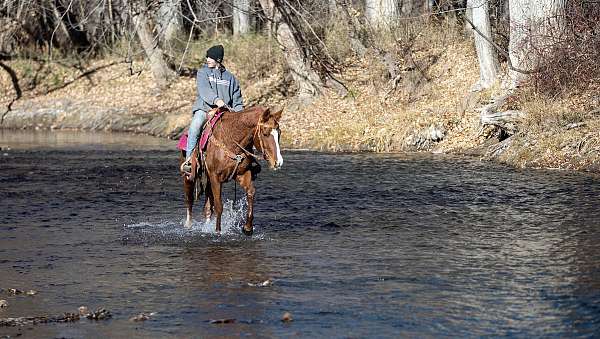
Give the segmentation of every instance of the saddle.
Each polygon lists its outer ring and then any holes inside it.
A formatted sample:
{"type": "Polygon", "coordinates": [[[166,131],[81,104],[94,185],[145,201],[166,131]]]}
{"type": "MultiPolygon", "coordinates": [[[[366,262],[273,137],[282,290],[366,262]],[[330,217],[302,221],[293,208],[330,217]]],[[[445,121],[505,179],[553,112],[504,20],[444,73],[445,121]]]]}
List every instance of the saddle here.
{"type": "MultiPolygon", "coordinates": [[[[192,153],[191,160],[191,174],[188,178],[193,181],[195,177],[199,172],[199,170],[203,168],[204,154],[215,125],[222,116],[222,115],[229,110],[223,109],[213,109],[207,113],[207,122],[204,124],[202,133],[192,153]]],[[[185,151],[187,146],[188,132],[185,132],[180,138],[177,147],[180,150],[185,151]]]]}

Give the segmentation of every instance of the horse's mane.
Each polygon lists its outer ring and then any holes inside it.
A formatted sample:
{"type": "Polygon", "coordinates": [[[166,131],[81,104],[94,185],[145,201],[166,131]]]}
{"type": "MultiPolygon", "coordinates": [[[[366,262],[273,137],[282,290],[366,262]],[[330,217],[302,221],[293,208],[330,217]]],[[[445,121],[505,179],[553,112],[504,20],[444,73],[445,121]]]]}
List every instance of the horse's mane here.
{"type": "Polygon", "coordinates": [[[263,113],[267,108],[259,106],[253,106],[238,112],[227,112],[223,114],[222,119],[224,124],[233,128],[240,127],[246,127],[250,125],[255,125],[258,121],[258,115],[263,113]]]}

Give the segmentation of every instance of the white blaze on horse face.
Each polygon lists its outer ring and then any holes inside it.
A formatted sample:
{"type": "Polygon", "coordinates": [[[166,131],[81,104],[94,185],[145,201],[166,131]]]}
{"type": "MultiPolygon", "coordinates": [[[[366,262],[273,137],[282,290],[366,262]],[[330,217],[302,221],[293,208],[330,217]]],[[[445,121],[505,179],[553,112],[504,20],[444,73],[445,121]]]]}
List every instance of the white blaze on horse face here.
{"type": "Polygon", "coordinates": [[[279,142],[279,134],[277,130],[275,129],[274,128],[271,132],[271,135],[273,135],[276,147],[276,166],[274,167],[278,168],[282,166],[283,164],[283,158],[281,154],[279,142]]]}

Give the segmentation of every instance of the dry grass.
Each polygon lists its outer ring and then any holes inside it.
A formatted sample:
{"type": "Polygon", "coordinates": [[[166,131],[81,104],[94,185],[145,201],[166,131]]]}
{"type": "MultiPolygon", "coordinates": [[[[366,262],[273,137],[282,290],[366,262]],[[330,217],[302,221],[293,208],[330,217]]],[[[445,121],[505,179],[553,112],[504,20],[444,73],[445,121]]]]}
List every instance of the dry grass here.
{"type": "MultiPolygon", "coordinates": [[[[283,118],[285,144],[293,147],[310,148],[333,151],[398,151],[406,148],[404,140],[416,130],[436,123],[455,135],[467,134],[472,119],[461,108],[465,94],[478,77],[474,52],[471,42],[462,36],[459,31],[442,27],[437,24],[431,24],[414,33],[411,27],[405,27],[409,32],[399,30],[380,32],[381,48],[395,51],[403,76],[396,90],[392,90],[386,68],[374,59],[375,55],[368,55],[363,59],[350,58],[336,49],[336,55],[343,55],[348,65],[339,76],[348,86],[351,94],[346,98],[340,98],[334,93],[330,92],[309,107],[299,112],[290,112],[283,118]],[[394,46],[404,43],[401,38],[413,34],[415,41],[408,55],[404,49],[394,46]]],[[[340,41],[330,36],[330,41],[340,41]]],[[[332,35],[337,30],[331,30],[332,35]]]]}

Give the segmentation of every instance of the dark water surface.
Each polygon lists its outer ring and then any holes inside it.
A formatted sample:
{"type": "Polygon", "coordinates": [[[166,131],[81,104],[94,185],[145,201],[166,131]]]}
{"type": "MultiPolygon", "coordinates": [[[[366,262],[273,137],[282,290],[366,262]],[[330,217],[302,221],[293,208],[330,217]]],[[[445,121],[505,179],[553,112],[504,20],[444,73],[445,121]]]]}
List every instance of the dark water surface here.
{"type": "Polygon", "coordinates": [[[275,173],[264,168],[257,181],[256,233],[248,239],[238,230],[244,208],[241,202],[233,204],[233,185],[226,186],[225,235],[211,233],[213,225],[197,221],[191,231],[183,230],[184,210],[174,142],[145,137],[107,134],[0,132],[0,288],[39,289],[37,296],[0,294],[10,305],[0,311],[0,318],[75,312],[80,305],[106,308],[114,315],[111,320],[95,322],[86,319],[71,324],[45,324],[15,328],[0,327],[0,336],[21,333],[29,337],[212,337],[216,336],[305,337],[436,337],[443,336],[594,337],[600,333],[600,178],[589,174],[551,171],[518,170],[466,158],[424,155],[328,154],[284,151],[284,169],[275,173]],[[157,312],[151,319],[141,324],[127,319],[142,312],[157,312]],[[210,324],[211,319],[236,318],[234,324],[210,324]],[[273,279],[273,286],[257,287],[248,284],[273,279]],[[288,310],[295,321],[282,324],[281,315],[288,310]]]}

